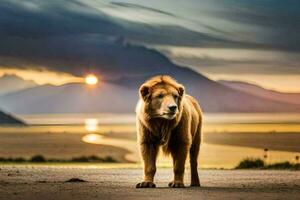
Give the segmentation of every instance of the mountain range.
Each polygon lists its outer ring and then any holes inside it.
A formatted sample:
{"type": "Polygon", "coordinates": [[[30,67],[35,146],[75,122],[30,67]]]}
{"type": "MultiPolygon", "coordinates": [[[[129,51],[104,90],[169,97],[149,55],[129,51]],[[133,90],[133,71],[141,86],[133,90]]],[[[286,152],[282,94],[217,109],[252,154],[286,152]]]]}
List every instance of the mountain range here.
{"type": "Polygon", "coordinates": [[[13,75],[5,75],[0,78],[0,95],[4,94],[19,91],[28,88],[36,87],[37,85],[35,82],[31,81],[25,81],[25,80],[13,75]]]}
{"type": "MultiPolygon", "coordinates": [[[[111,113],[123,113],[134,112],[135,105],[138,99],[138,86],[146,77],[133,80],[128,77],[110,82],[101,82],[95,86],[86,85],[81,83],[71,83],[59,86],[47,85],[37,86],[5,94],[0,96],[0,105],[8,111],[14,113],[22,114],[45,113],[94,113],[98,112],[111,113]]],[[[263,88],[246,83],[238,83],[227,81],[216,82],[208,79],[201,75],[184,68],[177,68],[181,71],[178,76],[172,75],[186,86],[188,93],[196,97],[199,101],[205,112],[295,112],[300,111],[300,105],[296,103],[297,95],[281,93],[267,90],[263,88]],[[279,98],[281,94],[285,98],[279,98]],[[271,92],[273,95],[267,95],[271,92]],[[255,87],[257,90],[251,89],[255,87]]]]}
{"type": "Polygon", "coordinates": [[[240,91],[247,91],[247,93],[262,97],[267,99],[279,101],[294,104],[296,104],[300,105],[300,93],[287,93],[279,92],[274,90],[266,89],[257,85],[249,83],[238,81],[228,81],[220,80],[218,82],[224,85],[240,91]]]}

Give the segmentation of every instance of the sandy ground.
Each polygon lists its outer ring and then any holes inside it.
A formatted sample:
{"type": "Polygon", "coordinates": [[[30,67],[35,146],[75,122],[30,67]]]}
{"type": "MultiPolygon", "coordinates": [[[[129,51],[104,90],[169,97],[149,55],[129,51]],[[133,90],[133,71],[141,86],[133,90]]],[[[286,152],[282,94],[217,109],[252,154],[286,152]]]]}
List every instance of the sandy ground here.
{"type": "MultiPolygon", "coordinates": [[[[172,177],[172,169],[168,168],[159,168],[156,177],[156,183],[159,188],[151,189],[136,189],[135,184],[141,180],[142,172],[142,168],[105,168],[92,166],[68,165],[2,165],[0,173],[0,200],[20,199],[24,200],[31,199],[98,199],[175,199],[247,199],[300,199],[300,172],[294,171],[240,170],[199,170],[202,187],[198,188],[171,189],[167,187],[167,183],[172,177]],[[88,182],[65,182],[71,178],[79,178],[88,182]]],[[[187,186],[189,180],[189,174],[187,172],[185,181],[187,186]]]]}

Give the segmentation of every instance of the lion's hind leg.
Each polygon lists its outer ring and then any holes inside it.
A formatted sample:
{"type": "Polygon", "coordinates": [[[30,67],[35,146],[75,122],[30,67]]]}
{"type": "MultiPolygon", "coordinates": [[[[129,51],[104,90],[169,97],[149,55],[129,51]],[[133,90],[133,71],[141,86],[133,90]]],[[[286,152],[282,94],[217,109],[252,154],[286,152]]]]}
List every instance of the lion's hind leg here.
{"type": "Polygon", "coordinates": [[[200,182],[198,174],[198,157],[200,148],[201,138],[201,129],[199,129],[194,137],[193,142],[190,149],[190,159],[191,177],[191,182],[190,186],[196,187],[200,187],[200,182]]]}

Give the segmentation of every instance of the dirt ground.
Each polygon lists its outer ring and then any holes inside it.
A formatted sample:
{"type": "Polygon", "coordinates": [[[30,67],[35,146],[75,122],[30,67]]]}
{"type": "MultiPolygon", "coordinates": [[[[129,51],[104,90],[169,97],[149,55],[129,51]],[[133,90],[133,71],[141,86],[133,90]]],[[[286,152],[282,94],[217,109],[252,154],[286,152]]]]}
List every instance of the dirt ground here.
{"type": "MultiPolygon", "coordinates": [[[[156,177],[157,188],[151,189],[136,189],[134,185],[142,179],[142,168],[130,168],[120,165],[104,167],[92,165],[52,165],[4,165],[0,166],[0,199],[6,200],[15,199],[29,200],[40,199],[46,200],[51,199],[85,199],[103,199],[107,200],[112,199],[175,199],[235,199],[300,199],[300,171],[294,171],[253,170],[199,170],[202,188],[192,188],[188,187],[181,189],[171,189],[167,187],[167,183],[172,179],[172,168],[159,168],[156,177]],[[87,182],[65,182],[72,178],[78,178],[87,182]]],[[[189,170],[187,169],[185,184],[188,186],[189,178],[189,170]]]]}

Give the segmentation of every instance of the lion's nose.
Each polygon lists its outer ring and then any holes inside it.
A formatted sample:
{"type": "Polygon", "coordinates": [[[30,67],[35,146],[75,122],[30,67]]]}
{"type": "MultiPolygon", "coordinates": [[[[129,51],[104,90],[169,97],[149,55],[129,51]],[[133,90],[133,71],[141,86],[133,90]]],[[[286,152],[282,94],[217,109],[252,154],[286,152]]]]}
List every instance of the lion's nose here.
{"type": "Polygon", "coordinates": [[[168,106],[168,107],[171,112],[175,112],[177,108],[177,106],[175,105],[172,105],[168,106]]]}

